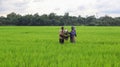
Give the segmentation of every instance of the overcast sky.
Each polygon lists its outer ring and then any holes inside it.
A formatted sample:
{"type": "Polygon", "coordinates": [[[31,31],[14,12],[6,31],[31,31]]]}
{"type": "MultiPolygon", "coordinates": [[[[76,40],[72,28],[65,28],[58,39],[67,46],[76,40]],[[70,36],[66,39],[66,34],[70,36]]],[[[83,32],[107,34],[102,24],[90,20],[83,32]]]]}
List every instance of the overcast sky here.
{"type": "Polygon", "coordinates": [[[69,12],[69,14],[73,16],[77,16],[80,15],[84,17],[87,16],[91,15],[95,15],[99,17],[101,16],[108,15],[113,17],[117,17],[120,16],[120,4],[119,6],[120,0],[0,0],[0,16],[5,16],[10,13],[13,12],[23,15],[29,14],[33,14],[38,13],[39,15],[52,13],[53,12],[57,14],[58,15],[64,15],[64,13],[69,12]]]}

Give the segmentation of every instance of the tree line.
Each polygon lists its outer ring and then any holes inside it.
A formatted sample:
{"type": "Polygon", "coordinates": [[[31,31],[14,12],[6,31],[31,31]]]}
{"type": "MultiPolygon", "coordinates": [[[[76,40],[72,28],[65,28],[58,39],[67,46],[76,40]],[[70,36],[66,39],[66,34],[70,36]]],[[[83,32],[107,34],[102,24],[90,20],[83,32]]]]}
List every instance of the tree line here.
{"type": "Polygon", "coordinates": [[[33,15],[29,14],[23,16],[19,14],[17,14],[13,12],[9,14],[8,13],[7,17],[5,17],[1,16],[0,19],[0,25],[3,26],[11,25],[16,26],[55,26],[70,25],[78,25],[93,26],[120,26],[120,17],[116,17],[114,18],[109,16],[105,16],[97,18],[93,15],[92,16],[82,17],[79,15],[78,17],[74,16],[69,16],[69,13],[65,13],[62,17],[62,15],[56,15],[55,13],[51,13],[48,15],[46,14],[40,15],[37,13],[33,15]]]}

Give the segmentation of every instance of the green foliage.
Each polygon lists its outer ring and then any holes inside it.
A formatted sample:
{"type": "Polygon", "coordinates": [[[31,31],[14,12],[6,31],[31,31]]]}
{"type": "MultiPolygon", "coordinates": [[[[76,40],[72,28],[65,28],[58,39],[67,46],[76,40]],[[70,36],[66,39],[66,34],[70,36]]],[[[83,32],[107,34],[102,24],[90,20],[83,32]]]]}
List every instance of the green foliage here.
{"type": "MultiPolygon", "coordinates": [[[[67,42],[66,40],[64,44],[59,44],[58,39],[59,38],[58,35],[60,28],[59,26],[40,26],[42,27],[36,26],[0,26],[0,67],[120,67],[120,48],[119,50],[120,44],[120,37],[119,39],[120,33],[120,27],[106,27],[98,26],[100,27],[94,26],[95,27],[85,26],[76,27],[77,35],[76,39],[76,43],[70,43],[69,40],[67,42]]],[[[69,26],[65,27],[70,31],[70,27],[69,26]]]]}
{"type": "Polygon", "coordinates": [[[62,16],[56,15],[55,13],[51,13],[48,15],[44,14],[40,16],[38,13],[37,13],[33,15],[28,15],[30,14],[22,16],[13,12],[9,14],[8,13],[7,17],[2,17],[1,15],[0,20],[0,25],[9,25],[24,26],[55,26],[70,25],[78,25],[76,26],[80,25],[83,26],[81,25],[92,26],[120,26],[120,17],[113,18],[109,16],[103,16],[105,17],[96,18],[93,14],[93,16],[82,17],[79,15],[78,17],[74,16],[69,16],[69,13],[66,13],[62,16]]]}

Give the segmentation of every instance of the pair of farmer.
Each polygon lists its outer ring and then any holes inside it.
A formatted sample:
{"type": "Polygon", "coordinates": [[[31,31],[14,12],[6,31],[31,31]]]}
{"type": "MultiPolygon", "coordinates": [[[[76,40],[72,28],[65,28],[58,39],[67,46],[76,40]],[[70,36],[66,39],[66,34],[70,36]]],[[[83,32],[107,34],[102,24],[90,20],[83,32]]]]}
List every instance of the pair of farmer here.
{"type": "Polygon", "coordinates": [[[70,41],[71,43],[75,43],[76,31],[74,26],[71,27],[71,32],[68,32],[67,28],[65,31],[63,26],[62,25],[59,35],[59,41],[61,44],[64,43],[64,40],[68,40],[69,36],[70,37],[70,41]]]}

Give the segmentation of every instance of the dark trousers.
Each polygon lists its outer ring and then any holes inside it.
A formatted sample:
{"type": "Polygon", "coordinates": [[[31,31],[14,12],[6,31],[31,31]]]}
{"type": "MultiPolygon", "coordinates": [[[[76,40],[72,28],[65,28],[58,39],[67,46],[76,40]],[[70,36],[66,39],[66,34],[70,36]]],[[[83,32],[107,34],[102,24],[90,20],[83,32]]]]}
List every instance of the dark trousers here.
{"type": "Polygon", "coordinates": [[[70,41],[71,43],[75,43],[75,37],[70,37],[70,41]]]}
{"type": "Polygon", "coordinates": [[[63,44],[64,43],[64,39],[59,39],[59,43],[63,44]]]}

